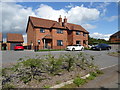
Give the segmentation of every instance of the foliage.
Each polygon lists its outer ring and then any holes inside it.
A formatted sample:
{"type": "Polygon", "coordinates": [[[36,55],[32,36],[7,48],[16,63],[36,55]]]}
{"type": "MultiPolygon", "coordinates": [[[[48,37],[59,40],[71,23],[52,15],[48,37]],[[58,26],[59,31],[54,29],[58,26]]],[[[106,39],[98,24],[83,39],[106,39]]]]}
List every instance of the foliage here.
{"type": "Polygon", "coordinates": [[[74,79],[73,83],[77,85],[76,86],[80,87],[78,86],[85,84],[86,80],[84,79],[82,79],[78,77],[74,79]]]}
{"type": "Polygon", "coordinates": [[[48,54],[46,58],[48,62],[47,70],[48,68],[48,72],[49,70],[51,74],[56,74],[58,70],[59,71],[60,71],[60,67],[62,64],[62,59],[58,58],[60,59],[55,58],[54,56],[50,54],[49,56],[48,54]]]}
{"type": "MultiPolygon", "coordinates": [[[[38,55],[37,54],[35,58],[27,58],[26,60],[22,58],[20,58],[18,63],[17,64],[12,66],[12,67],[7,68],[3,68],[2,71],[2,75],[4,79],[3,80],[4,83],[2,84],[4,85],[9,82],[13,81],[15,79],[21,81],[26,84],[27,83],[28,83],[32,80],[36,80],[40,82],[43,80],[50,78],[47,76],[51,74],[54,75],[61,75],[61,73],[63,73],[67,71],[70,72],[72,70],[77,69],[75,68],[91,71],[92,68],[95,67],[94,64],[94,56],[86,55],[84,53],[80,52],[79,54],[75,54],[75,56],[73,52],[73,54],[69,53],[62,55],[61,55],[58,57],[56,57],[50,54],[48,55],[43,56],[43,57],[38,55]],[[93,67],[90,67],[91,66],[93,67]]],[[[77,79],[75,79],[75,83],[77,83],[79,84],[80,83],[82,84],[83,82],[79,80],[78,81],[78,82],[77,81],[77,79]]],[[[100,71],[97,72],[100,73],[100,71]]],[[[93,75],[94,77],[94,74],[93,75]]]]}
{"type": "Polygon", "coordinates": [[[91,75],[85,79],[92,80],[95,78],[95,77],[91,75]]]}
{"type": "Polygon", "coordinates": [[[74,61],[75,57],[69,54],[66,54],[65,57],[65,62],[67,62],[67,71],[71,72],[70,71],[73,66],[74,64],[75,59],[74,61]]]}
{"type": "Polygon", "coordinates": [[[2,90],[6,90],[13,89],[16,87],[14,85],[7,83],[3,86],[2,90]]]}
{"type": "Polygon", "coordinates": [[[42,88],[50,88],[50,86],[48,85],[46,85],[42,88]]]}
{"type": "Polygon", "coordinates": [[[94,45],[100,43],[104,43],[109,44],[109,41],[107,41],[104,39],[99,39],[93,38],[89,36],[88,39],[88,44],[90,45],[94,45]]]}
{"type": "Polygon", "coordinates": [[[96,72],[98,74],[103,74],[103,72],[102,71],[97,69],[96,72]]]}

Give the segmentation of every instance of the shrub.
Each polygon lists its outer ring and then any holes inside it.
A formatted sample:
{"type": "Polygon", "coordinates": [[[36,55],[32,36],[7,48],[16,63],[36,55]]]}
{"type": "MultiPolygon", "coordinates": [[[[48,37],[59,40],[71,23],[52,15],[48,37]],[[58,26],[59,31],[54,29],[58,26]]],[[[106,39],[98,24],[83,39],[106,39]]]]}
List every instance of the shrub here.
{"type": "Polygon", "coordinates": [[[78,77],[74,79],[73,83],[77,86],[79,87],[81,85],[85,84],[86,80],[84,79],[82,79],[78,77]]]}
{"type": "Polygon", "coordinates": [[[50,54],[51,55],[47,55],[47,61],[48,63],[47,70],[50,71],[51,74],[57,74],[58,70],[59,72],[61,68],[60,67],[62,64],[62,59],[58,58],[58,59],[54,57],[54,56],[50,54]]]}
{"type": "Polygon", "coordinates": [[[74,58],[75,60],[75,57],[71,56],[73,55],[67,54],[65,56],[65,62],[67,62],[67,71],[70,72],[70,71],[73,66],[75,62],[74,58]]]}

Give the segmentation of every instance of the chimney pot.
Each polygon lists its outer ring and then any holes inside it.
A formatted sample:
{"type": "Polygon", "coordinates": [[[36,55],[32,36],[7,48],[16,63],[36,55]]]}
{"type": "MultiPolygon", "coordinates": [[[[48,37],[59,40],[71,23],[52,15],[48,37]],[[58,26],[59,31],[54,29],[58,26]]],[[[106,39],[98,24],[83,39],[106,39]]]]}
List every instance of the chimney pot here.
{"type": "Polygon", "coordinates": [[[60,14],[60,17],[58,19],[59,24],[62,26],[62,19],[60,14]]]}

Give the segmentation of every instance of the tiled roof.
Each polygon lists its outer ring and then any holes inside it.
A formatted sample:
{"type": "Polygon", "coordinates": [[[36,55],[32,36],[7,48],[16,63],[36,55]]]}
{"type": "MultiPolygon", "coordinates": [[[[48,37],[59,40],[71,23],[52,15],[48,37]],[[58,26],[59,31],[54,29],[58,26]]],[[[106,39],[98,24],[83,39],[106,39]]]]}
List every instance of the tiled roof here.
{"type": "Polygon", "coordinates": [[[76,30],[82,31],[88,33],[90,33],[86,30],[80,25],[69,23],[68,22],[65,28],[64,25],[62,27],[59,23],[59,22],[52,20],[44,19],[30,16],[29,19],[29,21],[30,19],[34,27],[38,27],[47,28],[59,28],[63,29],[76,30]]]}
{"type": "Polygon", "coordinates": [[[120,31],[117,32],[110,36],[110,37],[119,36],[120,36],[120,31]]]}
{"type": "Polygon", "coordinates": [[[24,42],[22,34],[12,33],[7,33],[7,42],[24,42]]]}
{"type": "Polygon", "coordinates": [[[0,43],[2,40],[2,33],[0,31],[0,43]]]}

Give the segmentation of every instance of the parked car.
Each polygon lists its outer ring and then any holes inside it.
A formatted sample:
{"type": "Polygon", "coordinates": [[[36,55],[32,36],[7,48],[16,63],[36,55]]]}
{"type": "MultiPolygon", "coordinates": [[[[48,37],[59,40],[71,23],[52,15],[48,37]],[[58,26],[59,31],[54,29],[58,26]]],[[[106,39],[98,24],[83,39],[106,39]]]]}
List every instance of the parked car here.
{"type": "Polygon", "coordinates": [[[105,50],[110,50],[111,48],[112,47],[107,44],[102,43],[100,44],[99,44],[95,46],[94,46],[90,49],[95,50],[100,50],[98,51],[105,50]]]}
{"type": "Polygon", "coordinates": [[[88,49],[89,47],[90,49],[96,45],[88,45],[88,49]]]}
{"type": "Polygon", "coordinates": [[[66,50],[74,51],[77,50],[82,50],[80,51],[84,50],[84,46],[80,45],[81,44],[77,44],[75,45],[71,45],[67,46],[66,50]]]}
{"type": "Polygon", "coordinates": [[[14,46],[14,50],[24,50],[24,48],[22,44],[16,44],[18,45],[14,46]]]}

